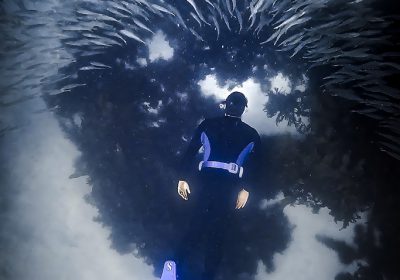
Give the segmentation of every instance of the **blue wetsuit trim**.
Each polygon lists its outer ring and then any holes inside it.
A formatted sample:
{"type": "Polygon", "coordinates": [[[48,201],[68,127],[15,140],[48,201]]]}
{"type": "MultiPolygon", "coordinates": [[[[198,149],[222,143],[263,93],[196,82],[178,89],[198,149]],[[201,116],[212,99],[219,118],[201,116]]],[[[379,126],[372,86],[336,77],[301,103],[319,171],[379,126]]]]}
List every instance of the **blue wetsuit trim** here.
{"type": "Polygon", "coordinates": [[[254,146],[254,142],[251,142],[242,150],[237,159],[236,162],[237,165],[242,166],[245,160],[252,150],[254,146]]]}
{"type": "Polygon", "coordinates": [[[201,141],[203,145],[204,148],[203,161],[207,161],[209,158],[211,151],[211,147],[210,142],[205,132],[202,132],[201,135],[201,141]]]}

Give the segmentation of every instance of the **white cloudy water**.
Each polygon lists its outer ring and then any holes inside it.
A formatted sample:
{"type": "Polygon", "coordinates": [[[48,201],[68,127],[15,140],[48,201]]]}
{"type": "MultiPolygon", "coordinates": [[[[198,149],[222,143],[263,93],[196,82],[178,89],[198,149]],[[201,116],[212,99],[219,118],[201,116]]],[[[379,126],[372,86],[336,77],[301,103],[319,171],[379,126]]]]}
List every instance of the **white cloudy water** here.
{"type": "Polygon", "coordinates": [[[47,111],[37,114],[31,113],[46,106],[39,98],[31,102],[26,102],[5,113],[11,118],[18,119],[18,123],[24,123],[21,128],[2,136],[1,155],[9,160],[2,165],[7,173],[8,185],[11,195],[10,208],[2,215],[1,242],[3,249],[0,263],[6,274],[6,279],[25,280],[70,280],[74,279],[93,280],[125,279],[129,280],[156,279],[153,275],[153,267],[146,264],[144,260],[134,255],[135,249],[131,254],[121,255],[112,248],[109,237],[111,230],[94,220],[98,214],[98,210],[84,200],[84,196],[92,191],[86,180],[86,175],[72,180],[68,177],[74,173],[74,159],[79,156],[79,151],[66,137],[52,113],[47,111]]]}

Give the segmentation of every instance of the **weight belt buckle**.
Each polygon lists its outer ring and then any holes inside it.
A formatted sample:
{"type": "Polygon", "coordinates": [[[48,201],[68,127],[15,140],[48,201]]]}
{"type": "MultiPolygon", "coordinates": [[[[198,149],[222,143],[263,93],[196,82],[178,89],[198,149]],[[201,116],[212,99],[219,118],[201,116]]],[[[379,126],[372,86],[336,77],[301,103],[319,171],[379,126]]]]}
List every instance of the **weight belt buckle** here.
{"type": "Polygon", "coordinates": [[[237,174],[239,170],[239,166],[235,163],[229,163],[229,168],[228,170],[230,173],[237,174]]]}

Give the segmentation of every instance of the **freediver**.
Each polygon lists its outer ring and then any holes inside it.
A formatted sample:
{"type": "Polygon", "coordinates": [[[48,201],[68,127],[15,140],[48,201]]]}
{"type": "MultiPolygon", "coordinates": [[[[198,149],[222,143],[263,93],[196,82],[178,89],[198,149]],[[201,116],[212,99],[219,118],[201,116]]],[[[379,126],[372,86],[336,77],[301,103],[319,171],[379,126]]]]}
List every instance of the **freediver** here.
{"type": "Polygon", "coordinates": [[[243,93],[234,91],[220,104],[224,110],[224,116],[206,119],[202,121],[195,131],[187,148],[181,159],[180,167],[178,171],[178,194],[185,200],[192,200],[194,205],[189,224],[188,230],[182,233],[182,238],[175,253],[175,258],[177,265],[178,280],[193,280],[195,275],[201,275],[202,280],[211,280],[215,278],[221,260],[223,256],[223,246],[226,235],[235,225],[236,212],[245,207],[249,197],[255,186],[255,178],[259,164],[261,141],[258,132],[240,119],[248,103],[247,99],[243,93]],[[198,274],[194,271],[185,271],[184,267],[190,255],[194,253],[201,242],[203,242],[204,257],[203,272],[198,274]],[[191,168],[201,145],[204,149],[203,158],[198,164],[197,172],[191,177],[191,168]]]}

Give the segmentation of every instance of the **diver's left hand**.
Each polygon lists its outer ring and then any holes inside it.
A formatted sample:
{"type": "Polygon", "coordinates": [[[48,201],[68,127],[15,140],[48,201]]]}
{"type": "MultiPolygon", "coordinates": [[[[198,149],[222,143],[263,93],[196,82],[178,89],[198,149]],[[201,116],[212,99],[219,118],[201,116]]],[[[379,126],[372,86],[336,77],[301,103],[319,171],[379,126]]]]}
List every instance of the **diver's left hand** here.
{"type": "Polygon", "coordinates": [[[238,194],[238,196],[235,209],[239,209],[244,208],[244,207],[246,204],[249,196],[249,192],[245,191],[247,190],[242,189],[238,194]]]}

